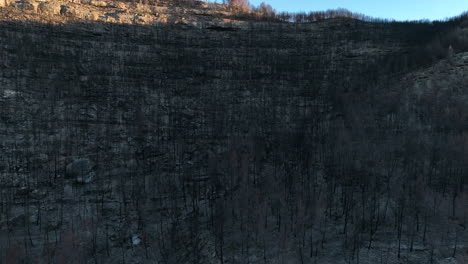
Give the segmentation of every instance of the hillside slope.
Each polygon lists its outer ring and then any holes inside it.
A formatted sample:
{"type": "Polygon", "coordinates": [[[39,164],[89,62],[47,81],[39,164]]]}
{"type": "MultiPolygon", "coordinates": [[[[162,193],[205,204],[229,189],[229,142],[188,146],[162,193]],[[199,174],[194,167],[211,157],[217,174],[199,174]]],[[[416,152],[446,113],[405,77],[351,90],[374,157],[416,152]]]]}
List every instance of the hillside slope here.
{"type": "Polygon", "coordinates": [[[468,109],[466,88],[468,59],[464,44],[466,27],[463,21],[434,24],[402,23],[374,23],[345,19],[335,19],[306,24],[253,22],[221,23],[217,20],[174,24],[105,23],[97,21],[65,21],[62,14],[54,15],[50,24],[44,14],[9,6],[1,9],[0,43],[0,256],[5,263],[413,263],[466,263],[468,259],[468,236],[466,230],[468,215],[466,126],[468,109]]]}

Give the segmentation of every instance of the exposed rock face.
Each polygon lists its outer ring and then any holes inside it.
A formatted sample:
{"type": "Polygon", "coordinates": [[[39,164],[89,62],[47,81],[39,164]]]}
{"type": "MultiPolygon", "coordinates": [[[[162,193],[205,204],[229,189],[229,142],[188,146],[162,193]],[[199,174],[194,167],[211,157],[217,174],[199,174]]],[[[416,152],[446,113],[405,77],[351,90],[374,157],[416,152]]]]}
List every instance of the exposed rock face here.
{"type": "MultiPolygon", "coordinates": [[[[57,25],[40,23],[0,22],[0,258],[7,261],[65,263],[70,259],[83,263],[351,263],[393,263],[462,262],[467,259],[466,204],[467,199],[466,130],[467,96],[465,89],[468,54],[459,49],[449,60],[429,61],[424,49],[439,32],[432,25],[378,24],[338,19],[309,24],[263,23],[210,23],[167,25],[124,25],[108,23],[72,23],[57,25]]],[[[38,5],[37,11],[23,11],[27,15],[52,14],[60,18],[93,9],[74,9],[77,2],[60,3],[60,9],[50,1],[38,5]]],[[[100,1],[83,1],[93,7],[114,9],[100,1]]],[[[155,12],[134,19],[152,19],[155,12]]]]}
{"type": "MultiPolygon", "coordinates": [[[[3,12],[8,12],[12,14],[7,18],[25,21],[44,21],[56,23],[60,22],[63,23],[71,20],[78,21],[94,21],[133,24],[152,24],[161,22],[180,23],[190,23],[211,21],[216,22],[240,22],[241,19],[225,5],[210,3],[197,0],[189,1],[178,1],[185,3],[182,5],[175,5],[170,1],[162,1],[157,4],[142,4],[137,2],[82,0],[55,0],[51,1],[25,0],[12,1],[8,0],[0,0],[0,7],[3,7],[3,12]]],[[[0,19],[6,18],[0,15],[0,19]]]]}

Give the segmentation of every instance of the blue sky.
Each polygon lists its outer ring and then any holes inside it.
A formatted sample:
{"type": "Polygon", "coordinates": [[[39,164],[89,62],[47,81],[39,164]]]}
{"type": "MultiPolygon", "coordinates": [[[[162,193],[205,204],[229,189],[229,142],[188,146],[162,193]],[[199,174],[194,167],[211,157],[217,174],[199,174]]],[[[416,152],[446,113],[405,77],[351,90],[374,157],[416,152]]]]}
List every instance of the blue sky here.
{"type": "MultiPolygon", "coordinates": [[[[384,18],[392,18],[398,20],[415,20],[424,19],[435,20],[458,15],[463,12],[468,10],[468,0],[249,0],[252,4],[257,5],[264,1],[272,6],[279,11],[290,11],[294,12],[301,11],[314,11],[340,8],[345,8],[351,11],[356,12],[363,13],[370,16],[384,18]]],[[[222,0],[217,0],[217,2],[222,2],[222,0]]]]}

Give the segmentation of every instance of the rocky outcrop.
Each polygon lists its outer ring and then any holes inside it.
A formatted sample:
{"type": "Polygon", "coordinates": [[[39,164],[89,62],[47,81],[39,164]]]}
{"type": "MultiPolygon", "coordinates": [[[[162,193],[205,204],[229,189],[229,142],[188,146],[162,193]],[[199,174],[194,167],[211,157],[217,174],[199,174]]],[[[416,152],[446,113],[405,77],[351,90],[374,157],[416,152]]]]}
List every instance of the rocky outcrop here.
{"type": "MultiPolygon", "coordinates": [[[[242,20],[225,5],[210,3],[197,0],[187,2],[183,5],[175,5],[170,1],[164,1],[160,2],[156,5],[145,4],[122,1],[84,0],[65,0],[49,1],[27,0],[9,1],[11,0],[0,0],[0,6],[4,9],[3,11],[11,14],[7,18],[26,19],[30,21],[66,22],[70,20],[79,21],[94,21],[109,22],[131,24],[152,24],[161,22],[165,23],[192,22],[233,22],[242,20]]],[[[243,20],[248,20],[246,16],[243,20]]]]}

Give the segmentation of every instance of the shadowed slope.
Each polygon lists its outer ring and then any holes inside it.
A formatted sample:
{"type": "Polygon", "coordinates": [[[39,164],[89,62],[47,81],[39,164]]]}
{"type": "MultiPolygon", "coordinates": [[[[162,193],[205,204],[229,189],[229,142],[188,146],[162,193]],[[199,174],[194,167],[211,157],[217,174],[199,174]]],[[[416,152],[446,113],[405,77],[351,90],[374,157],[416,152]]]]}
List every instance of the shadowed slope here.
{"type": "Polygon", "coordinates": [[[343,19],[335,19],[311,24],[265,23],[174,25],[126,25],[107,23],[69,23],[58,25],[39,23],[0,22],[0,194],[1,259],[66,263],[73,257],[77,262],[116,263],[278,263],[282,261],[293,263],[397,263],[403,259],[408,263],[466,261],[466,190],[467,176],[465,138],[465,91],[459,86],[465,82],[465,50],[459,33],[452,57],[439,61],[449,54],[447,44],[440,41],[441,53],[433,53],[435,43],[454,30],[465,32],[462,22],[455,29],[444,24],[374,23],[343,19]]]}

